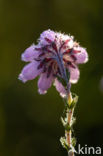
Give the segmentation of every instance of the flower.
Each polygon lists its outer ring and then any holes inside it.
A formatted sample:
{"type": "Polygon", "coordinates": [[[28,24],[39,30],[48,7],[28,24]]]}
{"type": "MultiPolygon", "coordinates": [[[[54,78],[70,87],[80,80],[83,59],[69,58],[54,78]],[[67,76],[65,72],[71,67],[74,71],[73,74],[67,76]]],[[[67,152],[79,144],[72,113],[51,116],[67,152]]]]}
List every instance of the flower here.
{"type": "Polygon", "coordinates": [[[37,45],[32,45],[28,48],[27,48],[23,54],[22,53],[21,59],[26,62],[28,62],[30,63],[26,65],[21,72],[20,76],[19,74],[19,79],[25,82],[29,80],[35,79],[36,77],[40,75],[38,82],[39,93],[44,95],[51,86],[53,82],[56,87],[57,91],[60,92],[60,95],[65,97],[66,91],[64,87],[58,79],[58,76],[65,80],[67,83],[75,83],[78,81],[80,73],[78,68],[78,64],[86,63],[88,60],[88,55],[85,48],[81,47],[76,41],[75,43],[73,36],[66,35],[61,33],[55,32],[51,30],[46,30],[41,34],[37,45]],[[69,82],[66,81],[68,81],[66,75],[66,71],[67,69],[70,74],[70,78],[69,82]]]}

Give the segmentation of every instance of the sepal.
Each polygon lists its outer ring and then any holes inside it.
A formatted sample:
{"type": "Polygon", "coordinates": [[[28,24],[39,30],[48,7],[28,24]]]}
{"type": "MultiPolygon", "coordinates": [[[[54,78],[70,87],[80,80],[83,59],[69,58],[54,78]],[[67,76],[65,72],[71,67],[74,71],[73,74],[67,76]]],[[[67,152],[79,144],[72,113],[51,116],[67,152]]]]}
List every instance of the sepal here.
{"type": "Polygon", "coordinates": [[[75,94],[72,95],[74,96],[71,103],[70,105],[69,103],[69,109],[72,110],[76,105],[78,101],[78,96],[75,94]]]}

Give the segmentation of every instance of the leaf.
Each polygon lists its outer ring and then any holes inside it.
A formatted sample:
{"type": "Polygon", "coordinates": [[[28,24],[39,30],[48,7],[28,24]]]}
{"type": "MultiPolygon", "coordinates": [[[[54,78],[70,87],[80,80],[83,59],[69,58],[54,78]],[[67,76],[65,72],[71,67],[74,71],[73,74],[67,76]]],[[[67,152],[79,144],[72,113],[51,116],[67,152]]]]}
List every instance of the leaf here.
{"type": "Polygon", "coordinates": [[[68,146],[68,145],[65,137],[61,137],[60,140],[61,143],[63,147],[64,148],[68,151],[72,149],[68,146]]]}
{"type": "Polygon", "coordinates": [[[72,138],[72,146],[75,147],[76,143],[76,138],[72,138]]]}

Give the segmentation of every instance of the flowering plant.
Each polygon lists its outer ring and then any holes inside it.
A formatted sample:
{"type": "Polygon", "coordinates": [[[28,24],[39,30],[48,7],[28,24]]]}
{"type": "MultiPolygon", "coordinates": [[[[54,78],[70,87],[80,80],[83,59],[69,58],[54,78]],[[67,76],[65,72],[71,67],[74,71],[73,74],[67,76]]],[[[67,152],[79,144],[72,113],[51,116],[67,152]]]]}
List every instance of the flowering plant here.
{"type": "Polygon", "coordinates": [[[74,148],[75,144],[75,140],[72,136],[72,128],[75,118],[74,120],[73,114],[75,106],[77,102],[78,98],[76,94],[72,94],[70,90],[71,86],[72,83],[76,83],[78,81],[80,73],[78,66],[78,64],[86,63],[88,60],[88,55],[85,48],[81,47],[79,43],[75,42],[73,36],[70,36],[60,33],[49,30],[46,30],[41,34],[37,45],[32,45],[28,48],[24,52],[21,57],[22,60],[30,63],[24,67],[19,76],[19,79],[23,81],[24,83],[29,80],[35,79],[36,77],[40,75],[40,77],[38,81],[38,90],[40,94],[45,94],[52,84],[53,83],[63,99],[65,104],[65,116],[61,118],[61,120],[65,129],[65,137],[62,137],[60,140],[63,146],[67,149],[68,153],[69,156],[74,154],[75,150],[74,148]]]}

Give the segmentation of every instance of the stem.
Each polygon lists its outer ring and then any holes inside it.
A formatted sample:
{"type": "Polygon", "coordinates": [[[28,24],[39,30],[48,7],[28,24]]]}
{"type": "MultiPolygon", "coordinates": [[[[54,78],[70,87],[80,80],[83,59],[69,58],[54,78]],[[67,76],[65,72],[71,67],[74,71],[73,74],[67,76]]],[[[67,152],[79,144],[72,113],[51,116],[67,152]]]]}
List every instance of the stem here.
{"type": "MultiPolygon", "coordinates": [[[[72,139],[71,141],[72,135],[72,131],[70,130],[71,131],[66,131],[66,139],[69,147],[73,146],[72,145],[72,141],[71,143],[72,139]]],[[[71,123],[73,114],[73,110],[70,110],[67,114],[68,125],[69,124],[71,127],[71,123]]],[[[74,152],[73,151],[69,151],[71,152],[68,152],[68,156],[74,156],[74,152]]]]}
{"type": "MultiPolygon", "coordinates": [[[[68,131],[66,131],[66,139],[67,141],[68,147],[72,147],[72,133],[71,129],[68,131]]],[[[72,120],[73,116],[74,108],[73,108],[68,111],[67,112],[67,121],[71,128],[72,124],[72,120]]],[[[71,95],[69,86],[67,86],[68,90],[67,89],[67,93],[69,89],[68,100],[68,105],[70,105],[71,104],[73,100],[72,95],[71,95]]],[[[68,156],[74,156],[74,152],[73,151],[69,151],[68,154],[68,156]]]]}
{"type": "MultiPolygon", "coordinates": [[[[71,130],[68,132],[66,132],[67,140],[67,142],[70,147],[71,143],[71,130]]],[[[68,114],[67,112],[67,117],[69,125],[71,125],[72,115],[72,109],[68,114]]]]}
{"type": "Polygon", "coordinates": [[[66,104],[68,105],[67,108],[66,112],[67,110],[66,117],[67,127],[65,127],[65,120],[62,122],[65,128],[65,141],[64,138],[61,138],[61,142],[64,148],[66,148],[68,151],[68,156],[74,156],[74,147],[75,145],[73,143],[72,132],[71,128],[73,123],[73,118],[74,106],[72,102],[74,102],[74,99],[73,99],[70,91],[71,85],[68,79],[68,74],[67,76],[66,70],[63,63],[63,59],[61,55],[58,55],[57,60],[58,64],[61,74],[62,78],[65,80],[66,84],[66,92],[67,90],[66,97],[66,101],[67,99],[66,104]]]}
{"type": "MultiPolygon", "coordinates": [[[[76,94],[71,94],[71,93],[70,91],[68,95],[67,93],[67,96],[65,100],[64,99],[65,105],[65,117],[62,117],[61,120],[63,125],[65,129],[65,137],[61,137],[60,141],[61,141],[62,146],[66,149],[67,149],[68,153],[68,156],[74,156],[75,151],[76,152],[75,150],[76,140],[73,136],[72,138],[72,128],[75,121],[75,118],[73,117],[74,109],[78,100],[78,96],[76,94]],[[73,97],[71,96],[73,95],[73,97]]],[[[66,91],[69,91],[70,87],[69,89],[69,84],[68,86],[68,90],[66,91]]]]}
{"type": "Polygon", "coordinates": [[[74,152],[70,151],[68,154],[68,156],[74,156],[74,152]]]}

